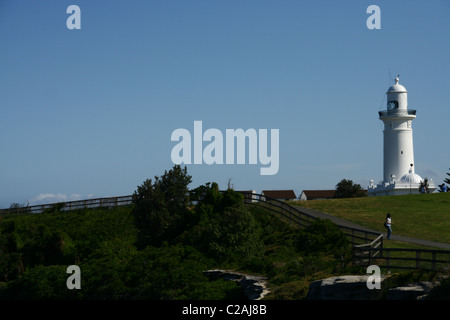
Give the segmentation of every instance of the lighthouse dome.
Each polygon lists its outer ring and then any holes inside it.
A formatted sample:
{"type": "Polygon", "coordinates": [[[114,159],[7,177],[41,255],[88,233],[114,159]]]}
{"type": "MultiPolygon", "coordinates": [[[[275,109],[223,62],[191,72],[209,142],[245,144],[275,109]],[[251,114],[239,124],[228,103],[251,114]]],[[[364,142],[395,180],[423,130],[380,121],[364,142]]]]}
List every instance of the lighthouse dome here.
{"type": "Polygon", "coordinates": [[[410,169],[410,171],[409,173],[402,176],[400,180],[401,183],[414,184],[420,184],[423,179],[422,180],[421,176],[415,173],[413,173],[410,169]]]}
{"type": "Polygon", "coordinates": [[[387,92],[389,93],[393,92],[400,93],[405,93],[407,92],[406,88],[402,85],[398,83],[399,81],[399,77],[395,78],[395,84],[390,87],[387,92]]]}

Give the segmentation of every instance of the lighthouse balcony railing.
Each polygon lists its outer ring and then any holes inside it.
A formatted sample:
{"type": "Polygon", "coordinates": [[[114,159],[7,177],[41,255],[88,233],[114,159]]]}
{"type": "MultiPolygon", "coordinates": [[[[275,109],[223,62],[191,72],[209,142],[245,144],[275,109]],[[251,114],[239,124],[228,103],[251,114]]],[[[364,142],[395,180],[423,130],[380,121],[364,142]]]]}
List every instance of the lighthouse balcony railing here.
{"type": "Polygon", "coordinates": [[[394,109],[396,110],[386,110],[380,111],[378,112],[380,117],[388,116],[393,115],[413,115],[415,116],[416,114],[416,110],[410,109],[404,110],[398,109],[394,109]]]}

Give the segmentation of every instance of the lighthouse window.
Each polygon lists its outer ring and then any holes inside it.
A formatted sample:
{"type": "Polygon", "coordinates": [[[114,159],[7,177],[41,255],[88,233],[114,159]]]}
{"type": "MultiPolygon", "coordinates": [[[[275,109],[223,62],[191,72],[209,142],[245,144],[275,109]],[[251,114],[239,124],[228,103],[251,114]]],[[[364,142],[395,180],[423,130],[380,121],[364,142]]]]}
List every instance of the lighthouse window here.
{"type": "Polygon", "coordinates": [[[398,101],[389,101],[387,105],[387,109],[390,110],[398,109],[398,101]]]}

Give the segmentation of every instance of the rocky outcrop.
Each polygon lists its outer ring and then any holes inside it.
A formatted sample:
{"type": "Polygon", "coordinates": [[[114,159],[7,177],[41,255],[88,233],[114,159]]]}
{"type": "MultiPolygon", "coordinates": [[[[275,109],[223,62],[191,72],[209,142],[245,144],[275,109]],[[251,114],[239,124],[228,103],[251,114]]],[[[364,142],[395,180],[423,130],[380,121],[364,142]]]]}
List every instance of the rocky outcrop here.
{"type": "MultiPolygon", "coordinates": [[[[366,300],[379,299],[378,292],[380,290],[374,289],[368,289],[367,284],[367,280],[369,276],[360,276],[348,275],[346,276],[332,277],[312,282],[309,287],[309,291],[306,299],[311,300],[366,300]]],[[[413,300],[424,299],[430,291],[431,289],[440,284],[440,282],[416,282],[418,283],[409,284],[401,287],[391,288],[385,297],[386,300],[413,300]]],[[[384,278],[382,277],[381,282],[381,286],[384,278]]]]}
{"type": "Polygon", "coordinates": [[[440,285],[440,282],[436,282],[422,281],[424,282],[419,282],[400,287],[397,287],[389,290],[386,297],[387,300],[420,300],[426,298],[427,294],[436,286],[440,285]]]}
{"type": "Polygon", "coordinates": [[[213,270],[209,270],[203,271],[203,274],[208,277],[212,280],[223,279],[232,281],[236,281],[243,289],[246,296],[251,300],[259,300],[261,299],[270,292],[266,286],[267,284],[267,278],[259,276],[250,275],[226,270],[215,269],[213,270]]]}
{"type": "Polygon", "coordinates": [[[333,277],[315,281],[310,284],[308,293],[306,299],[309,300],[368,300],[373,298],[374,294],[373,290],[368,289],[367,284],[367,280],[369,276],[360,276],[349,275],[345,276],[333,277]]]}

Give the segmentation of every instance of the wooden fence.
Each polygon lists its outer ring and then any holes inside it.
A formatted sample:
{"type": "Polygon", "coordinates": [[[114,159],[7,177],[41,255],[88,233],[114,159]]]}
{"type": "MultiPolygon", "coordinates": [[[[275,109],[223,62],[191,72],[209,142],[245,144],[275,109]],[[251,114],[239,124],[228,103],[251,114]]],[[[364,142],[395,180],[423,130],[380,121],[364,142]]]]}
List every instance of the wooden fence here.
{"type": "MultiPolygon", "coordinates": [[[[435,270],[450,269],[450,250],[418,249],[387,248],[383,247],[383,234],[355,228],[338,225],[341,230],[346,235],[353,247],[353,264],[362,266],[377,265],[381,268],[385,268],[389,274],[390,270],[404,269],[412,269],[435,270]]],[[[315,220],[315,217],[292,206],[284,202],[258,194],[245,194],[244,199],[247,204],[257,205],[268,209],[277,213],[302,227],[305,227],[315,220]]]]}
{"type": "Polygon", "coordinates": [[[370,242],[353,246],[353,263],[359,265],[365,265],[367,266],[372,265],[376,257],[381,257],[383,252],[383,236],[381,233],[377,238],[370,242]]]}
{"type": "Polygon", "coordinates": [[[381,268],[385,268],[389,274],[392,270],[407,269],[419,269],[431,271],[444,270],[450,271],[450,250],[421,249],[391,248],[377,248],[368,246],[364,247],[360,246],[354,246],[353,249],[354,250],[353,257],[356,264],[367,266],[373,264],[377,265],[381,268]]]}
{"type": "MultiPolygon", "coordinates": [[[[305,227],[315,221],[316,217],[300,210],[300,209],[293,206],[285,202],[270,198],[260,194],[251,194],[249,193],[244,196],[244,202],[248,204],[260,206],[277,213],[301,227],[305,227]]],[[[352,245],[357,245],[369,243],[376,239],[380,242],[382,248],[382,236],[380,239],[380,233],[373,232],[366,230],[339,225],[338,226],[347,237],[352,245]]]]}
{"type": "Polygon", "coordinates": [[[111,207],[126,206],[132,204],[132,195],[124,196],[104,198],[99,198],[83,200],[64,202],[49,204],[35,205],[31,206],[21,207],[6,209],[0,209],[0,214],[35,214],[42,213],[46,211],[68,211],[80,209],[105,207],[109,208],[111,207]]]}
{"type": "Polygon", "coordinates": [[[290,221],[302,227],[306,227],[316,219],[315,217],[306,213],[301,213],[294,207],[282,201],[276,200],[260,194],[251,193],[244,193],[244,203],[252,205],[256,205],[264,208],[279,214],[290,221]]]}

